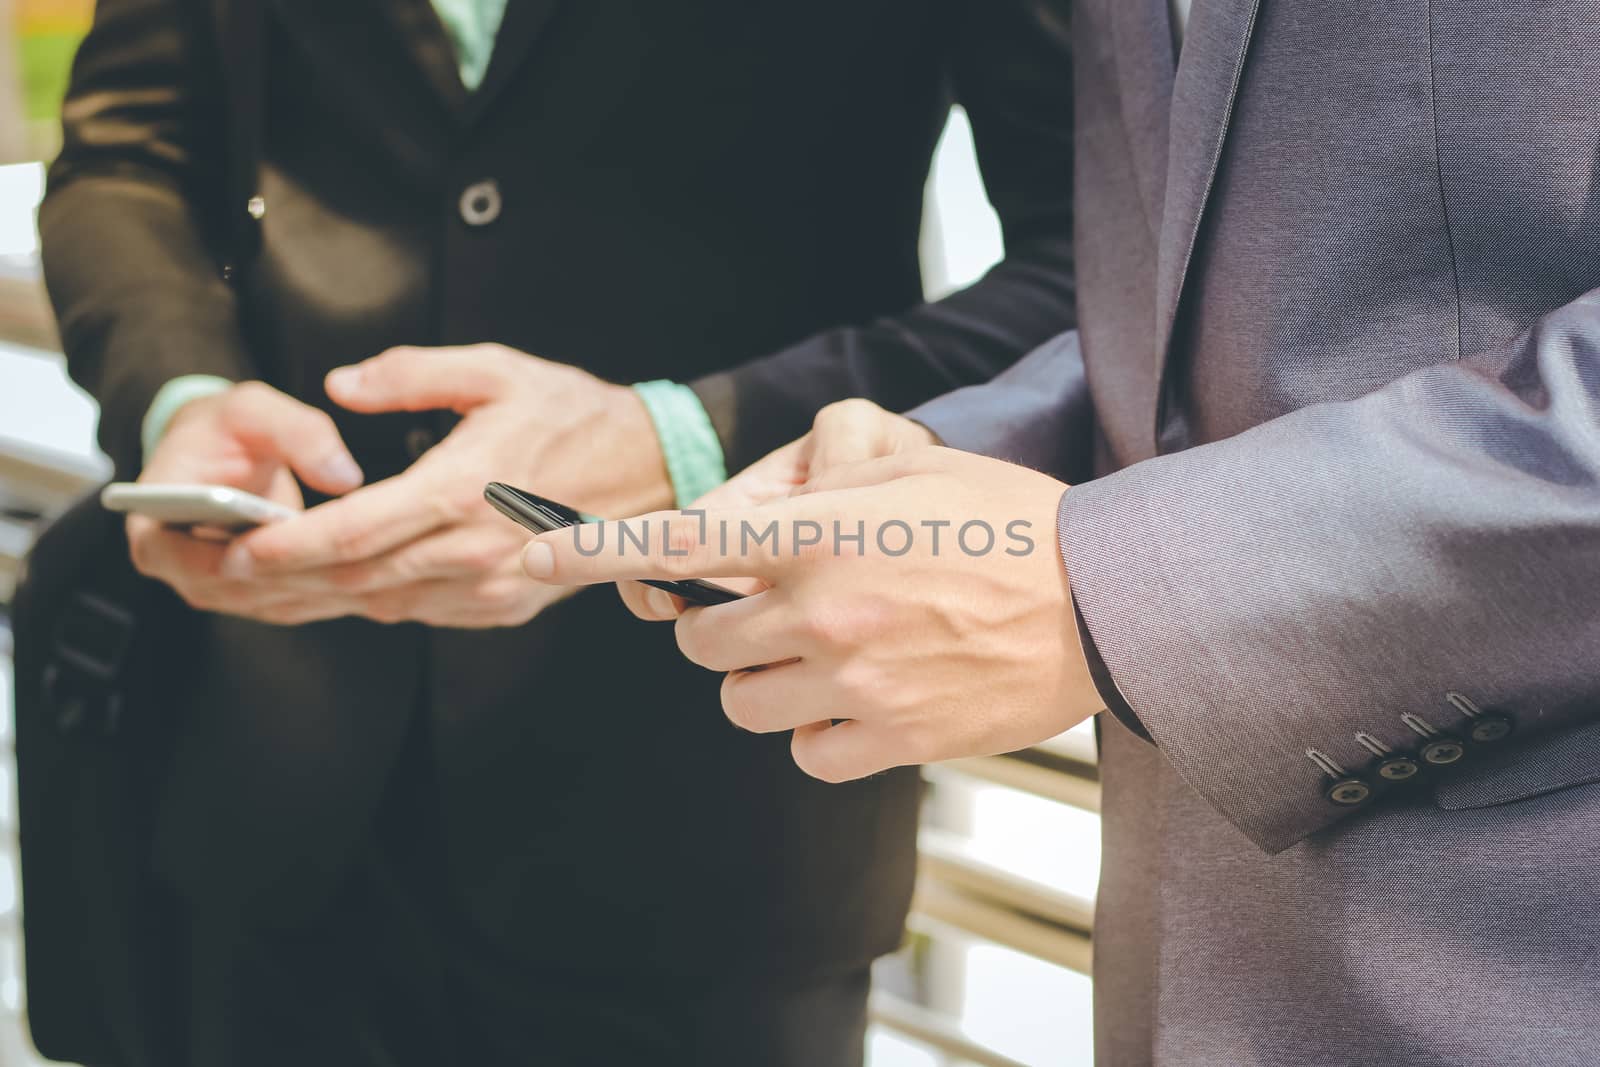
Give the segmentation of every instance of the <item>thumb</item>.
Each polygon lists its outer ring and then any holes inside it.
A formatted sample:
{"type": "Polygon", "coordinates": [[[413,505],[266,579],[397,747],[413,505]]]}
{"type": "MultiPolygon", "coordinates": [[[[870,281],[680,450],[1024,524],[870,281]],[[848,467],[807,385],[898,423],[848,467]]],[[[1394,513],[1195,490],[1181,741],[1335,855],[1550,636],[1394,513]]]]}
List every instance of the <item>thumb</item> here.
{"type": "Polygon", "coordinates": [[[814,478],[836,467],[892,454],[935,443],[933,434],[921,425],[901,415],[892,413],[867,400],[855,398],[830,404],[817,413],[810,438],[813,442],[810,455],[809,476],[814,478]]]}
{"type": "Polygon", "coordinates": [[[365,478],[328,414],[265,385],[247,383],[235,388],[222,412],[226,428],[252,455],[282,460],[304,483],[324,493],[342,494],[360,486],[365,478]]]}
{"type": "Polygon", "coordinates": [[[328,374],[324,385],[331,399],[349,410],[366,413],[447,409],[463,414],[503,394],[509,380],[508,363],[509,350],[493,345],[478,345],[467,347],[396,347],[357,364],[336,369],[328,374]]]}

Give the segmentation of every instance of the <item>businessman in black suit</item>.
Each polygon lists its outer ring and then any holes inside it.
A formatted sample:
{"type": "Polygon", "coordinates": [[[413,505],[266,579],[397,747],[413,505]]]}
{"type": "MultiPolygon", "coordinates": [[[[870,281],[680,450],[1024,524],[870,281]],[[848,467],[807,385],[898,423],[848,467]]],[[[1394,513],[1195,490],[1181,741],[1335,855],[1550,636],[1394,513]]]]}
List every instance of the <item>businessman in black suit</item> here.
{"type": "Polygon", "coordinates": [[[171,685],[179,735],[163,783],[151,868],[174,891],[186,952],[175,1009],[149,1042],[121,1034],[123,1064],[695,1063],[829,1066],[860,1061],[869,962],[898,943],[914,868],[915,777],[907,773],[829,789],[795,770],[783,741],[733,731],[717,712],[717,678],[681,663],[670,635],[636,622],[604,593],[562,600],[514,577],[521,536],[476,498],[486,479],[505,478],[602,515],[660,508],[800,433],[828,401],[860,394],[897,409],[992,374],[1072,322],[1070,68],[1059,6],[1010,0],[830,0],[824,3],[511,0],[489,37],[457,4],[275,1],[246,51],[218,47],[246,1],[102,0],[65,103],[65,141],[41,215],[46,273],[73,374],[102,404],[101,441],[125,477],[239,484],[311,511],[232,547],[203,543],[135,518],[128,528],[137,565],[176,588],[199,613],[191,670],[171,685]],[[1007,260],[966,292],[920,307],[917,243],[922,184],[952,94],[971,113],[988,190],[1005,228],[1007,260]],[[261,65],[259,158],[244,197],[229,195],[248,72],[261,65]],[[255,253],[218,270],[246,204],[255,253]]]}

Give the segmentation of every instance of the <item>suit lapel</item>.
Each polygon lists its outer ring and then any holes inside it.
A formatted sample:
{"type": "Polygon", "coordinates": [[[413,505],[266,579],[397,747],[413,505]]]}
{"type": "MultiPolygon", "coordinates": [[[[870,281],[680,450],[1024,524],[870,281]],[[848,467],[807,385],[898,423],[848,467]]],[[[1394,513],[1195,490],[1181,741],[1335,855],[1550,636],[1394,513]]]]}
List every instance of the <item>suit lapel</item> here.
{"type": "MultiPolygon", "coordinates": [[[[345,0],[331,5],[324,0],[274,0],[287,26],[310,51],[328,54],[338,65],[348,59],[347,48],[360,48],[364,42],[357,29],[376,16],[414,62],[414,72],[457,121],[468,124],[482,114],[515,72],[563,0],[510,0],[495,40],[488,70],[478,90],[469,93],[462,84],[455,50],[430,0],[366,0],[358,4],[345,0]]],[[[230,0],[212,0],[220,7],[228,6],[230,0]]]]}
{"type": "MultiPolygon", "coordinates": [[[[254,0],[269,4],[282,31],[331,83],[339,105],[366,118],[370,135],[385,142],[395,151],[426,165],[426,157],[438,155],[437,130],[447,131],[456,120],[465,94],[452,65],[448,82],[439,76],[440,55],[453,64],[442,27],[435,18],[432,31],[418,19],[416,4],[422,4],[421,14],[433,18],[427,0],[278,0],[254,0]],[[444,51],[438,51],[428,38],[432,37],[444,51]],[[406,62],[409,54],[421,63],[406,62]]],[[[241,0],[218,0],[227,7],[237,6],[241,0]]],[[[274,76],[270,61],[266,79],[270,84],[274,76]]]]}
{"type": "Polygon", "coordinates": [[[538,39],[561,4],[563,0],[508,0],[507,8],[491,54],[490,65],[480,86],[468,96],[466,103],[466,121],[474,121],[483,114],[521,65],[534,42],[538,39]]]}
{"type": "Polygon", "coordinates": [[[459,67],[453,46],[430,0],[368,0],[382,10],[431,87],[454,112],[465,107],[468,94],[460,79],[459,67]]]}
{"type": "Polygon", "coordinates": [[[1167,183],[1158,254],[1157,300],[1160,398],[1156,428],[1165,452],[1169,443],[1165,433],[1166,372],[1180,300],[1224,144],[1253,32],[1260,0],[1195,0],[1173,86],[1167,183]]]}
{"type": "Polygon", "coordinates": [[[1123,125],[1126,130],[1141,201],[1154,245],[1159,239],[1168,168],[1169,122],[1175,65],[1169,17],[1169,0],[1106,0],[1101,15],[1111,28],[1110,43],[1113,52],[1101,69],[1115,69],[1123,125]]]}

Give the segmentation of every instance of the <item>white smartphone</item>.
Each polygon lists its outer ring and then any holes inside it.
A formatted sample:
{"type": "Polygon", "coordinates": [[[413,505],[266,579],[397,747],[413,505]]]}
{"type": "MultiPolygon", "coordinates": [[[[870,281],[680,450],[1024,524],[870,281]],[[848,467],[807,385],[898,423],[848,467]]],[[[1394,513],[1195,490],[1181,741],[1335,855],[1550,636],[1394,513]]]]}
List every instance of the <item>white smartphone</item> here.
{"type": "Polygon", "coordinates": [[[203,484],[143,484],[120,482],[107,485],[101,492],[101,504],[109,510],[142,514],[176,527],[204,526],[239,531],[292,517],[298,512],[285,506],[235,488],[203,484]]]}

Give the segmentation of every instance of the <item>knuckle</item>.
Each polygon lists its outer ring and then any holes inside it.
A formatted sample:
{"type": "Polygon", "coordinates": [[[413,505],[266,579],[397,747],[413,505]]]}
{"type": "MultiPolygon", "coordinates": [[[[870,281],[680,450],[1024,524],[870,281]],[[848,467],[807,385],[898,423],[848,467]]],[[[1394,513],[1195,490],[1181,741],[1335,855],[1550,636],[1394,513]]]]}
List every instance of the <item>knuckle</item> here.
{"type": "Polygon", "coordinates": [[[305,430],[309,436],[319,437],[338,436],[337,424],[331,414],[321,409],[307,407],[303,411],[305,422],[305,430]]]}
{"type": "Polygon", "coordinates": [[[129,540],[130,559],[135,568],[140,573],[153,578],[156,574],[155,565],[150,545],[144,537],[134,537],[129,540]]]}
{"type": "Polygon", "coordinates": [[[406,614],[398,598],[391,596],[377,596],[369,599],[364,613],[371,619],[382,624],[389,625],[397,624],[405,620],[406,614]]]}
{"type": "Polygon", "coordinates": [[[797,733],[791,743],[791,755],[797,767],[808,776],[829,784],[839,784],[849,779],[843,768],[827,746],[816,743],[816,735],[806,735],[797,733]]]}
{"type": "Polygon", "coordinates": [[[265,535],[257,539],[252,539],[245,545],[241,545],[238,550],[253,563],[272,567],[284,564],[291,558],[291,545],[287,542],[265,535]]]}
{"type": "Polygon", "coordinates": [[[820,409],[815,421],[819,425],[834,425],[852,421],[874,408],[873,404],[861,398],[848,398],[831,403],[820,409]]]}
{"type": "Polygon", "coordinates": [[[215,612],[223,610],[226,606],[226,598],[216,595],[214,591],[206,587],[187,583],[182,583],[172,586],[186,604],[198,611],[207,612],[215,612]]]}
{"type": "MultiPolygon", "coordinates": [[[[674,627],[675,638],[681,654],[691,662],[701,666],[710,666],[706,661],[708,650],[702,629],[697,624],[695,612],[680,616],[674,627]]],[[[723,691],[727,693],[727,682],[723,691]]]]}
{"type": "Polygon", "coordinates": [[[721,698],[724,714],[732,725],[747,732],[761,732],[759,718],[756,707],[750,697],[749,688],[744,683],[748,676],[735,672],[726,675],[721,686],[721,698]]]}
{"type": "Polygon", "coordinates": [[[451,485],[447,487],[439,487],[428,493],[422,499],[423,505],[429,515],[441,525],[453,525],[461,521],[476,502],[476,496],[451,485]]]}
{"type": "Polygon", "coordinates": [[[858,708],[867,700],[881,696],[883,679],[879,670],[861,657],[853,657],[839,667],[835,680],[838,688],[847,698],[852,706],[845,711],[852,711],[858,708]]]}
{"type": "Polygon", "coordinates": [[[359,592],[369,586],[374,577],[373,568],[362,564],[354,564],[331,568],[327,573],[327,581],[336,590],[347,593],[359,592]]]}
{"type": "Polygon", "coordinates": [[[497,618],[507,620],[517,619],[524,609],[526,594],[522,584],[498,578],[483,585],[480,590],[480,598],[490,614],[497,618]]]}
{"type": "Polygon", "coordinates": [[[290,604],[278,604],[260,608],[256,614],[258,619],[270,625],[279,626],[292,626],[299,625],[305,621],[306,612],[302,606],[290,604]]]}
{"type": "Polygon", "coordinates": [[[359,525],[343,523],[335,527],[330,533],[328,542],[332,547],[335,558],[343,560],[356,560],[363,559],[369,554],[368,549],[371,534],[359,525]]]}
{"type": "MultiPolygon", "coordinates": [[[[479,573],[499,570],[506,561],[508,556],[507,549],[499,543],[487,542],[473,546],[463,554],[462,563],[472,570],[479,573]]],[[[500,596],[509,596],[512,588],[508,583],[495,583],[494,587],[500,596]]]]}
{"type": "Polygon", "coordinates": [[[247,414],[259,409],[264,403],[269,403],[274,394],[274,390],[262,382],[253,380],[235,384],[224,396],[225,409],[228,413],[235,416],[247,414]]]}
{"type": "Polygon", "coordinates": [[[801,639],[810,645],[825,648],[836,647],[837,641],[834,622],[829,611],[812,608],[804,608],[798,614],[795,625],[801,639]]]}
{"type": "Polygon", "coordinates": [[[519,355],[515,350],[503,344],[492,342],[486,342],[471,346],[469,352],[485,366],[501,372],[508,372],[516,367],[519,355]]]}
{"type": "Polygon", "coordinates": [[[905,716],[890,728],[895,739],[894,748],[900,764],[923,764],[935,762],[942,758],[939,748],[937,732],[923,716],[905,716]]]}
{"type": "Polygon", "coordinates": [[[702,538],[698,522],[690,520],[671,520],[663,531],[662,562],[664,569],[673,577],[681,578],[696,577],[704,570],[707,559],[707,547],[702,538]]]}
{"type": "Polygon", "coordinates": [[[412,345],[396,345],[385,350],[366,361],[367,369],[375,368],[381,371],[414,358],[424,350],[419,347],[412,345]]]}
{"type": "Polygon", "coordinates": [[[853,623],[854,609],[845,604],[820,598],[809,598],[797,605],[798,610],[795,624],[802,639],[816,646],[827,649],[845,649],[853,646],[858,632],[853,623]]]}

